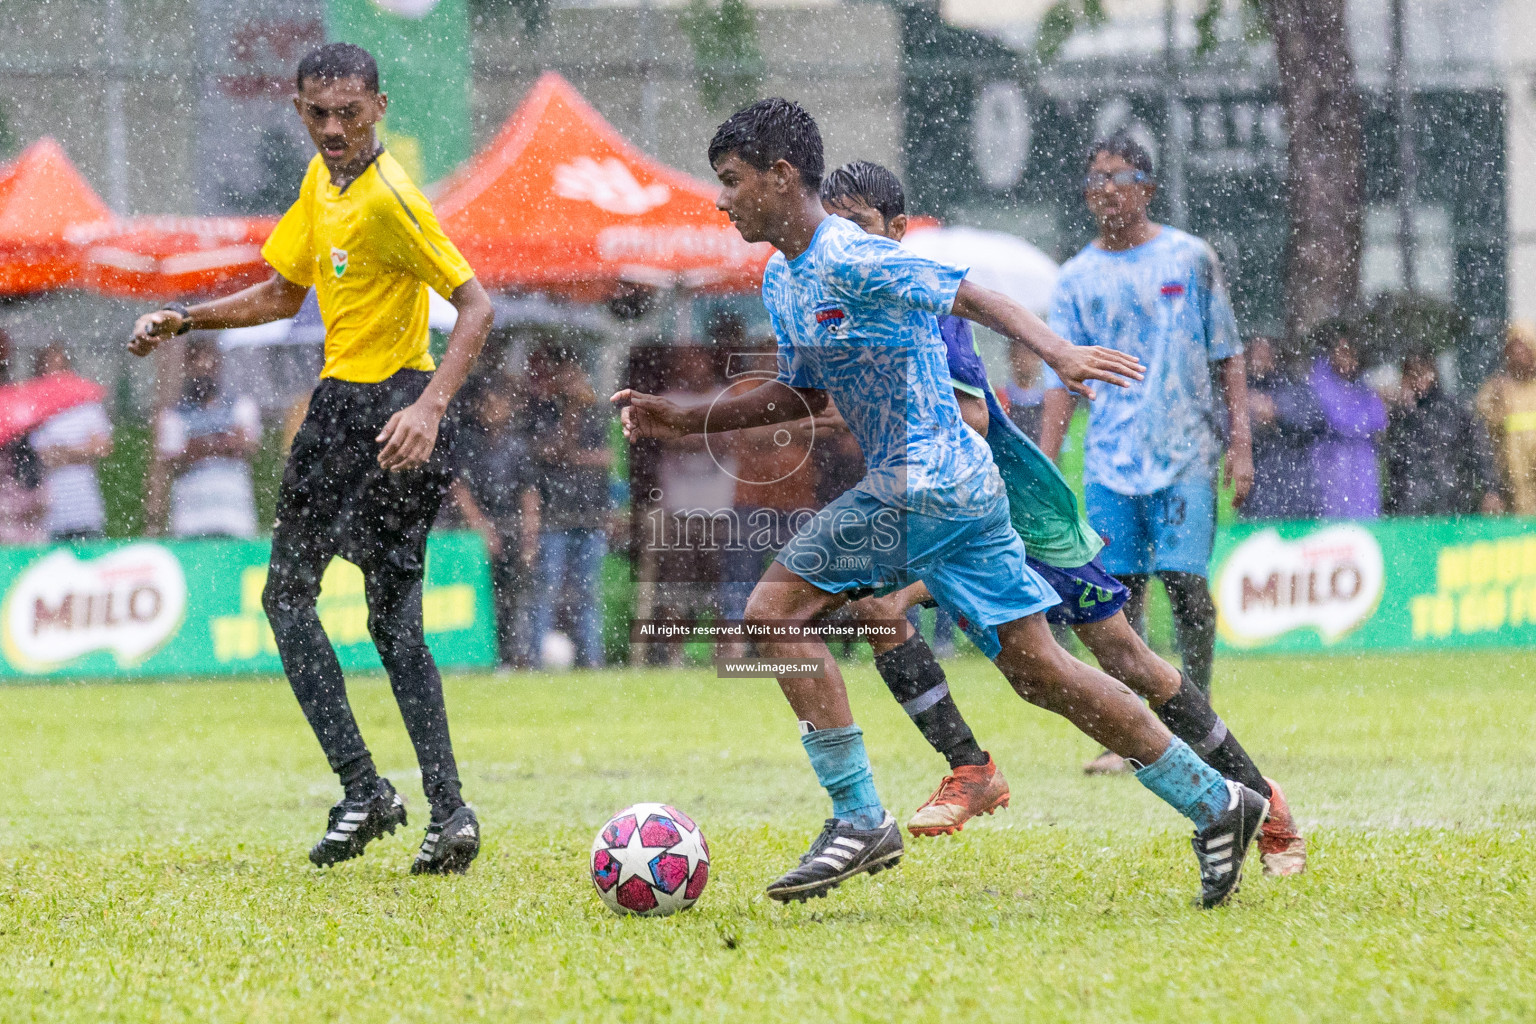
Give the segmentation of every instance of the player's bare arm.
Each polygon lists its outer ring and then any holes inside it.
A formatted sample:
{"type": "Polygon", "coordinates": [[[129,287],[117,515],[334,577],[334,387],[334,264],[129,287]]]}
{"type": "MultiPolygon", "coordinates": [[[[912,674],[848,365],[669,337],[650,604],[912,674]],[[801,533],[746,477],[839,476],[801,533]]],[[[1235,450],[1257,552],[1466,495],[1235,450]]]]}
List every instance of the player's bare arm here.
{"type": "Polygon", "coordinates": [[[458,319],[449,337],[447,352],[428,386],[414,403],[392,416],[376,439],[384,446],[377,457],[381,468],[392,471],[408,471],[426,464],[435,446],[439,425],[449,403],[465,381],[486,340],[493,321],[493,310],[488,295],[477,279],[472,278],[453,291],[450,300],[458,312],[458,319]]]}
{"type": "Polygon", "coordinates": [[[1247,391],[1245,358],[1240,354],[1221,361],[1218,381],[1229,417],[1227,450],[1223,473],[1223,483],[1233,488],[1233,505],[1239,508],[1244,504],[1252,488],[1254,477],[1251,428],[1247,391]]]}
{"type": "Polygon", "coordinates": [[[1047,457],[1053,460],[1058,459],[1077,401],[1077,397],[1063,388],[1049,388],[1043,398],[1040,447],[1047,457]]]}
{"type": "Polygon", "coordinates": [[[128,345],[129,351],[136,356],[147,356],[165,339],[192,329],[215,330],[258,325],[292,317],[298,312],[308,290],[274,272],[267,280],[227,296],[188,307],[185,314],[173,309],[161,309],[138,317],[128,345]]]}
{"type": "Polygon", "coordinates": [[[1086,381],[1097,380],[1123,388],[1143,379],[1145,368],[1131,355],[1099,346],[1077,346],[1056,334],[1045,322],[1018,303],[1000,293],[963,281],[959,287],[951,312],[1023,344],[1042,358],[1058,375],[1068,390],[1092,399],[1095,394],[1086,381]]]}
{"type": "Polygon", "coordinates": [[[816,389],[793,388],[778,381],[766,381],[758,386],[720,400],[690,403],[627,389],[612,395],[611,402],[622,407],[620,417],[626,439],[632,442],[642,438],[670,439],[701,433],[707,428],[712,433],[780,423],[802,417],[808,407],[814,416],[828,404],[826,392],[816,389]]]}

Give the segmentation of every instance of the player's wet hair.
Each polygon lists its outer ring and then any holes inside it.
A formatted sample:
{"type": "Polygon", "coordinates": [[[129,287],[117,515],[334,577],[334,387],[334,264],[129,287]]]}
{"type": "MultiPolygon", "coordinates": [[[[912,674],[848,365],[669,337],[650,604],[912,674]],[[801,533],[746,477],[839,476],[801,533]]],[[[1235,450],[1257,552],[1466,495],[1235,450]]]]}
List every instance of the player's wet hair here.
{"type": "Polygon", "coordinates": [[[306,80],[334,81],[354,77],[359,78],[371,92],[378,93],[380,89],[379,71],[376,60],[366,49],[351,43],[333,42],[314,48],[303,57],[298,66],[296,77],[296,88],[301,91],[306,80]]]}
{"type": "Polygon", "coordinates": [[[1118,132],[1109,136],[1097,139],[1088,150],[1084,164],[1085,169],[1091,168],[1094,160],[1101,154],[1119,157],[1136,169],[1142,171],[1149,179],[1154,177],[1154,167],[1152,157],[1146,148],[1125,132],[1118,132]]]}
{"type": "Polygon", "coordinates": [[[823,141],[818,126],[810,114],[796,102],[774,96],[761,100],[735,113],[719,126],[709,145],[708,156],[712,167],[725,156],[734,153],[756,170],[766,170],[781,158],[797,170],[806,190],[819,191],[824,171],[823,141]]]}
{"type": "Polygon", "coordinates": [[[835,206],[846,200],[857,200],[879,212],[888,223],[892,217],[905,214],[906,210],[904,189],[897,175],[884,166],[869,161],[859,160],[844,164],[828,174],[821,187],[820,196],[824,203],[835,206]]]}

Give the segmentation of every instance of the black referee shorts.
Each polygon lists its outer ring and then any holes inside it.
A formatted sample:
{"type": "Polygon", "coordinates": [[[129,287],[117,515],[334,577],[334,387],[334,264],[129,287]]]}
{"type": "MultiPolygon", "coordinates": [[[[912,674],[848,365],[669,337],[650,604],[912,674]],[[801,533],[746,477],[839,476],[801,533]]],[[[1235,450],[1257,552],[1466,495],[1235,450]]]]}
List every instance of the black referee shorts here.
{"type": "Polygon", "coordinates": [[[424,467],[404,472],[389,472],[376,461],[382,445],[375,440],[392,415],[415,402],[430,381],[431,373],[406,369],[378,383],[359,383],[326,378],[317,386],[287,462],[281,486],[274,529],[274,562],[296,548],[304,551],[308,558],[339,556],[365,570],[420,578],[424,569],[426,538],[452,480],[451,459],[455,430],[453,420],[444,417],[431,458],[424,467]]]}

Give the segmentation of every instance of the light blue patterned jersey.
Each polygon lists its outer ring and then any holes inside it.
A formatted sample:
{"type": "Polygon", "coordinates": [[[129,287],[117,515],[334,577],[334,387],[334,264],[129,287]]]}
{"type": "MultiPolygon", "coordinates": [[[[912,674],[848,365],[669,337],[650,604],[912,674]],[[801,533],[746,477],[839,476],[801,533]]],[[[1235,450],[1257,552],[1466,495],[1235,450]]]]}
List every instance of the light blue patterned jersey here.
{"type": "MultiPolygon", "coordinates": [[[[1215,252],[1204,240],[1165,225],[1153,239],[1128,251],[1110,253],[1091,244],[1062,266],[1048,323],[1057,333],[1076,344],[1104,346],[1134,355],[1148,368],[1145,380],[1126,389],[1098,383],[1090,411],[1085,450],[1085,480],[1127,495],[1150,494],[1183,479],[1214,474],[1220,454],[1221,423],[1209,364],[1240,354],[1243,346],[1215,252]]],[[[1046,368],[1047,387],[1061,387],[1059,379],[1046,368]]]]}
{"type": "Polygon", "coordinates": [[[830,216],[821,222],[808,249],[791,262],[776,253],[767,266],[762,293],[778,339],[778,379],[791,386],[827,390],[863,451],[867,473],[856,488],[893,507],[941,519],[966,519],[984,516],[1006,498],[1002,483],[985,442],[964,424],[954,397],[936,316],[948,313],[966,271],[923,259],[890,240],[867,233],[845,218],[830,216]]]}

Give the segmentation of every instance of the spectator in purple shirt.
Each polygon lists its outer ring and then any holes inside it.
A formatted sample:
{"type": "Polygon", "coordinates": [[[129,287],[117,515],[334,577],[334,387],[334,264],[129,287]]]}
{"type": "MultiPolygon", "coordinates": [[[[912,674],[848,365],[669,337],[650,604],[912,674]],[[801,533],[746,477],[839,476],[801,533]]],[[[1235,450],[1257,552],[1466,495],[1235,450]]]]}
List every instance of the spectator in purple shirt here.
{"type": "Polygon", "coordinates": [[[1382,399],[1362,380],[1363,366],[1350,324],[1335,318],[1316,327],[1311,336],[1314,348],[1319,351],[1308,380],[1323,415],[1323,428],[1312,444],[1311,453],[1318,517],[1328,519],[1374,519],[1381,515],[1380,475],[1378,465],[1377,439],[1387,426],[1387,413],[1382,399]]]}
{"type": "Polygon", "coordinates": [[[1249,411],[1254,453],[1254,486],[1240,513],[1246,520],[1309,519],[1315,516],[1317,506],[1312,465],[1312,443],[1324,426],[1323,412],[1306,377],[1281,361],[1274,341],[1266,337],[1254,337],[1246,345],[1249,411]]]}

